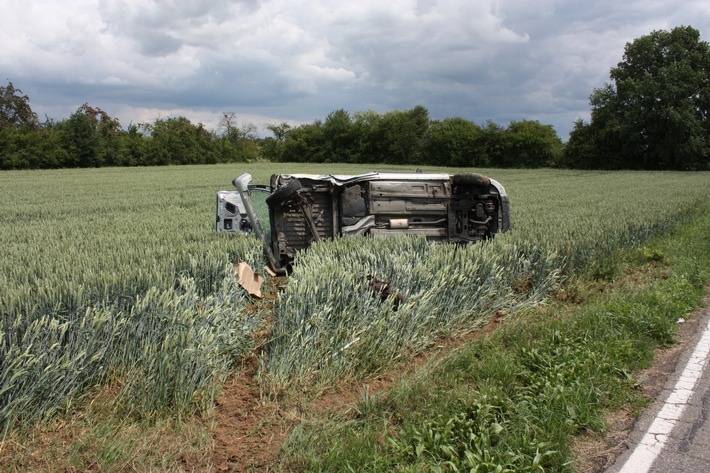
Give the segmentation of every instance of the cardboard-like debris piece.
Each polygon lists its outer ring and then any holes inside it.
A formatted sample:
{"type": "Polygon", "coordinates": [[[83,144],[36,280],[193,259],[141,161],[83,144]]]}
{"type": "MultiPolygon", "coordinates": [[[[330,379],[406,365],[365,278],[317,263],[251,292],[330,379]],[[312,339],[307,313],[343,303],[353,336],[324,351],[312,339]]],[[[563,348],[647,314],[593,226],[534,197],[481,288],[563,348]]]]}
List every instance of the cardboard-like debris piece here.
{"type": "Polygon", "coordinates": [[[233,272],[241,287],[242,287],[251,295],[258,298],[262,298],[261,289],[264,279],[260,274],[254,272],[250,266],[244,262],[235,264],[233,268],[233,272]]]}

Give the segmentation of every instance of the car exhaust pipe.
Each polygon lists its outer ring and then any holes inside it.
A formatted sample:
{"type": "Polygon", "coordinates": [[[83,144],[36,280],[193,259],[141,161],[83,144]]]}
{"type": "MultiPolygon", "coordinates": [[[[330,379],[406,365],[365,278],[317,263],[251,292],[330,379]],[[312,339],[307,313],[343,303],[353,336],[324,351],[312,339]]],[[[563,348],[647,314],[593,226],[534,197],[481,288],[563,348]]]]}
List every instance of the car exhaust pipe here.
{"type": "Polygon", "coordinates": [[[248,186],[252,179],[252,177],[249,173],[245,173],[233,179],[232,183],[238,191],[250,222],[262,244],[265,254],[269,260],[271,268],[275,273],[282,275],[287,275],[286,269],[281,267],[276,258],[269,244],[266,239],[262,228],[254,209],[249,192],[248,186]]]}

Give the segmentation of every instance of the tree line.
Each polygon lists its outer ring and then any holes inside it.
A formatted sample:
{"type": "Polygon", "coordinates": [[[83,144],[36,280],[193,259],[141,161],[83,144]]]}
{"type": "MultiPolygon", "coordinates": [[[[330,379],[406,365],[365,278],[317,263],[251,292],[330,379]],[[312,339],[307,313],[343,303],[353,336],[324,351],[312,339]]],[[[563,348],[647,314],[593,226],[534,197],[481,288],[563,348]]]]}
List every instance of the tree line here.
{"type": "Polygon", "coordinates": [[[238,126],[234,112],[223,112],[217,131],[207,130],[201,123],[195,124],[185,117],[158,119],[151,123],[130,124],[125,130],[117,120],[99,108],[84,104],[67,119],[57,121],[47,118],[42,123],[31,109],[29,98],[10,82],[0,89],[0,169],[38,169],[43,168],[201,164],[263,160],[277,162],[405,164],[475,167],[558,167],[592,169],[647,169],[710,170],[710,47],[693,27],[683,26],[667,31],[655,31],[626,45],[623,61],[610,71],[611,82],[593,91],[590,97],[591,121],[576,121],[567,143],[563,143],[552,126],[531,120],[514,121],[504,127],[489,121],[481,125],[459,117],[434,120],[423,106],[381,114],[371,111],[350,113],[342,108],[332,112],[324,119],[293,127],[285,123],[266,126],[273,136],[260,138],[253,124],[238,126]]]}
{"type": "Polygon", "coordinates": [[[9,81],[7,87],[0,87],[0,169],[35,169],[79,167],[127,166],[182,164],[206,164],[263,160],[275,162],[319,162],[405,164],[436,164],[450,166],[540,167],[554,165],[561,156],[563,144],[551,126],[534,121],[512,122],[506,129],[491,122],[482,127],[462,118],[432,120],[424,106],[381,114],[370,111],[351,114],[342,109],[330,113],[325,120],[293,127],[285,123],[267,126],[274,136],[259,138],[253,124],[238,126],[234,112],[223,112],[217,132],[212,131],[183,117],[159,119],[152,123],[131,124],[125,129],[103,110],[84,104],[68,118],[59,122],[49,119],[40,123],[30,106],[29,99],[9,81]]]}
{"type": "Polygon", "coordinates": [[[274,137],[265,139],[262,145],[270,160],[285,162],[414,164],[470,167],[539,167],[555,165],[562,156],[563,144],[551,125],[528,120],[513,122],[504,128],[490,121],[483,127],[462,118],[430,119],[427,109],[420,105],[408,110],[398,110],[380,114],[370,111],[351,114],[342,109],[330,113],[324,120],[292,128],[285,124],[268,126],[274,137]]]}
{"type": "Polygon", "coordinates": [[[207,164],[246,161],[257,159],[256,127],[248,126],[236,127],[234,113],[224,113],[220,121],[221,133],[208,130],[201,124],[194,124],[185,117],[158,119],[151,123],[130,124],[125,130],[118,121],[99,108],[84,104],[65,120],[57,121],[48,118],[43,122],[39,121],[29,105],[29,99],[9,81],[7,87],[0,87],[0,169],[38,169],[119,166],[135,166],[181,164],[207,164]]]}

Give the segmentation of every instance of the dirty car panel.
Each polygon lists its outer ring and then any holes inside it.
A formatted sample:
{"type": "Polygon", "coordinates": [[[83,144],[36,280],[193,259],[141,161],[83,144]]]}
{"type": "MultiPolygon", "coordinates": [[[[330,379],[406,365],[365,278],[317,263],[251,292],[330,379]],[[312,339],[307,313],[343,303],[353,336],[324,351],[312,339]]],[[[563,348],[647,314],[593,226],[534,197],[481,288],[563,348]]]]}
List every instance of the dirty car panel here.
{"type": "MultiPolygon", "coordinates": [[[[270,194],[267,200],[271,230],[271,242],[264,241],[265,247],[269,244],[276,264],[282,266],[289,265],[298,251],[308,248],[314,241],[349,235],[395,236],[402,235],[423,235],[429,240],[456,243],[477,242],[509,229],[509,201],[507,193],[500,183],[481,174],[465,173],[455,175],[432,173],[383,173],[373,172],[354,176],[277,174],[271,177],[270,194]]],[[[252,177],[246,174],[233,180],[238,189],[241,206],[235,202],[231,208],[240,212],[239,229],[248,230],[256,225],[249,217],[248,209],[251,205],[247,184],[252,177]]],[[[220,209],[218,192],[218,224],[220,209]]],[[[216,229],[230,231],[223,226],[216,229]]]]}

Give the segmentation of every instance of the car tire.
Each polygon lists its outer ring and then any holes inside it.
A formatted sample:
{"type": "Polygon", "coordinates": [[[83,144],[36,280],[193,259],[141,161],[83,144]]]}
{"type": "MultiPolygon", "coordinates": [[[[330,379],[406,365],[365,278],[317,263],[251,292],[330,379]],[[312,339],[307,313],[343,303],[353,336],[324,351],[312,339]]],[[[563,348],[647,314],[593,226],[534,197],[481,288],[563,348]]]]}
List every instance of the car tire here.
{"type": "Polygon", "coordinates": [[[270,195],[266,198],[266,202],[269,207],[273,207],[283,203],[293,198],[297,191],[302,188],[301,182],[296,179],[291,179],[286,185],[277,189],[270,195]]]}
{"type": "Polygon", "coordinates": [[[488,188],[490,185],[490,179],[482,174],[476,173],[460,173],[462,174],[457,174],[452,177],[452,183],[455,188],[459,187],[466,188],[476,187],[477,188],[488,188]]]}

